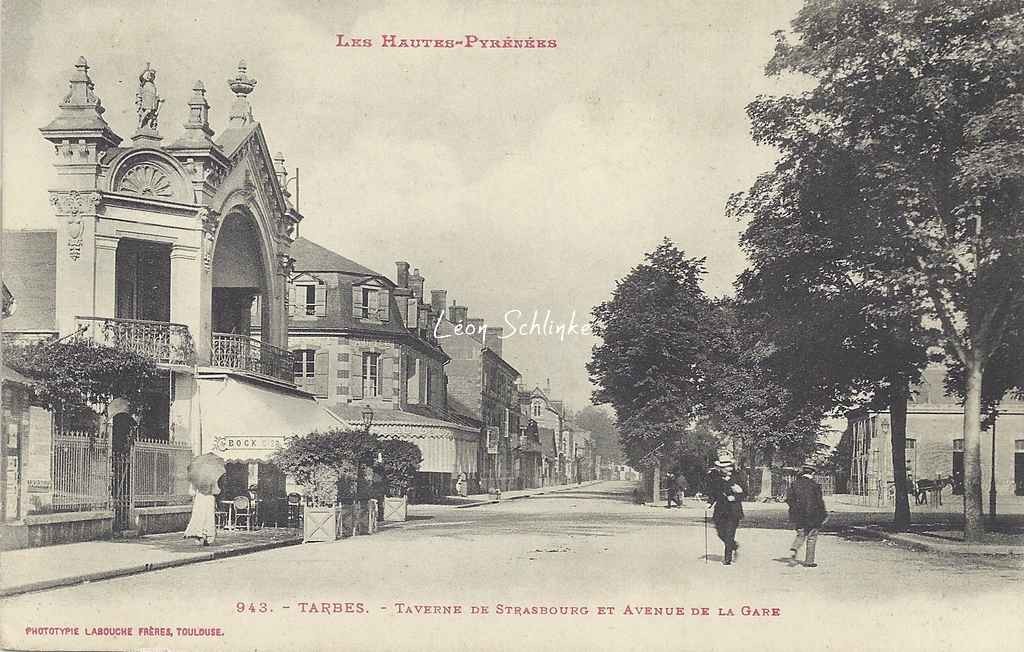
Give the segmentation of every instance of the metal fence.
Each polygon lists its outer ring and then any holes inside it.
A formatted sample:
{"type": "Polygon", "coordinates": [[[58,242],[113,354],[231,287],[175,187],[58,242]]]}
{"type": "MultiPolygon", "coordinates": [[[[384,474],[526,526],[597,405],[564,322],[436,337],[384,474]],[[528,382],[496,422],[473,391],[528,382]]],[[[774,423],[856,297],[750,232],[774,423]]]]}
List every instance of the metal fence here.
{"type": "Polygon", "coordinates": [[[143,506],[161,504],[183,504],[191,500],[187,475],[187,467],[192,455],[190,443],[185,442],[139,439],[134,442],[132,453],[131,472],[132,500],[133,506],[143,506]]]}
{"type": "Polygon", "coordinates": [[[90,432],[66,432],[54,435],[51,474],[53,489],[53,510],[58,511],[85,511],[110,508],[111,477],[110,454],[110,441],[90,432]]]}

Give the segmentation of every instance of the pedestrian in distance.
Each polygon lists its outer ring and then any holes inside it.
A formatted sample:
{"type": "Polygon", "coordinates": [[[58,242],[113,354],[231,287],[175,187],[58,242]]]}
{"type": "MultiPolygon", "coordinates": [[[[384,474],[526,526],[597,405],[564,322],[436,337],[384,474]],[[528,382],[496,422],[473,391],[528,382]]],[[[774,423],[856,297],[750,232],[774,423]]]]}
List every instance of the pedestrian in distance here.
{"type": "Polygon", "coordinates": [[[712,519],[718,536],[724,545],[723,565],[729,565],[738,559],[738,544],[735,538],[737,528],[743,517],[742,499],[746,491],[735,471],[733,459],[724,456],[718,460],[708,474],[706,496],[709,508],[713,507],[712,519]]]}
{"type": "Polygon", "coordinates": [[[672,508],[675,501],[678,504],[676,482],[675,474],[672,472],[668,472],[665,479],[666,503],[666,508],[672,508]]]}
{"type": "Polygon", "coordinates": [[[685,477],[681,472],[676,475],[675,491],[676,489],[676,499],[677,507],[683,507],[684,505],[683,500],[689,487],[685,477]]]}
{"type": "Polygon", "coordinates": [[[829,517],[824,502],[821,488],[813,478],[816,468],[808,463],[802,466],[800,475],[794,479],[787,492],[786,501],[789,508],[789,519],[796,529],[796,536],[790,548],[790,559],[795,561],[801,548],[805,548],[804,567],[817,567],[815,560],[815,549],[819,529],[829,517]]]}

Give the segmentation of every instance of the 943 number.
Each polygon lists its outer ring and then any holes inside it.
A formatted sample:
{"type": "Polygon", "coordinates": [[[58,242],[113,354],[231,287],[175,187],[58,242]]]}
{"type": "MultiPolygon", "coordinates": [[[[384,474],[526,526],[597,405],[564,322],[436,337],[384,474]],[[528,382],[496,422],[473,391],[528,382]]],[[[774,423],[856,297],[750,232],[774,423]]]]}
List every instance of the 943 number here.
{"type": "Polygon", "coordinates": [[[241,614],[246,613],[250,613],[254,614],[259,613],[268,613],[272,611],[272,609],[268,603],[264,602],[237,602],[235,608],[237,613],[241,614]]]}

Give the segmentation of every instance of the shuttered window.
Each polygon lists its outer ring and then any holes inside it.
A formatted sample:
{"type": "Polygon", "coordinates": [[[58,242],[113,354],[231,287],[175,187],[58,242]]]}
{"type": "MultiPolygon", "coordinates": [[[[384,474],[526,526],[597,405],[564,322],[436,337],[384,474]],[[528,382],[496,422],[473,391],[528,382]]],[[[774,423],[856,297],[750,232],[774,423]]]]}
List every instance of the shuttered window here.
{"type": "Polygon", "coordinates": [[[372,287],[353,285],[352,292],[353,317],[363,320],[385,322],[389,321],[390,315],[389,307],[390,299],[390,292],[376,287],[372,287]]]}
{"type": "Polygon", "coordinates": [[[289,294],[289,316],[296,319],[306,319],[326,316],[327,290],[326,284],[322,281],[317,282],[318,281],[301,281],[292,284],[289,294]]]}
{"type": "Polygon", "coordinates": [[[381,395],[381,353],[364,353],[362,363],[362,395],[367,398],[376,397],[381,395]]]}

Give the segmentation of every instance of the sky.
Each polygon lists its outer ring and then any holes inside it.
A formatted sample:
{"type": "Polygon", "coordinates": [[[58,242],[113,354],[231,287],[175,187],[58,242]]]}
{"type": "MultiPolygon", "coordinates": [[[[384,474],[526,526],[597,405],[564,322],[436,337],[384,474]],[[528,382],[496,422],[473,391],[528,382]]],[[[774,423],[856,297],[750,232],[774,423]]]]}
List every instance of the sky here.
{"type": "MultiPolygon", "coordinates": [[[[126,142],[134,131],[136,78],[147,62],[157,70],[161,131],[167,144],[180,136],[194,80],[205,82],[214,130],[225,130],[231,95],[226,83],[243,57],[258,84],[249,99],[272,152],[283,152],[289,172],[300,169],[301,234],[394,279],[397,260],[409,261],[426,279],[426,290],[439,289],[489,323],[522,331],[533,323],[582,324],[622,277],[667,235],[689,255],[707,257],[706,292],[726,294],[745,263],[736,239],[743,226],[725,216],[725,201],[771,165],[776,154],[751,142],[745,106],[758,95],[798,90],[800,80],[765,78],[764,67],[773,52],[773,31],[786,28],[800,6],[799,0],[737,0],[498,2],[191,2],[23,2],[3,4],[2,111],[4,228],[52,228],[54,220],[45,191],[55,183],[50,148],[37,131],[55,116],[77,56],[85,56],[108,122],[126,142]],[[555,48],[382,48],[385,33],[401,38],[555,39],[555,48]],[[338,35],[370,39],[372,47],[338,47],[338,35]]],[[[551,383],[554,393],[578,410],[589,402],[592,389],[585,368],[596,338],[576,333],[513,335],[503,340],[504,355],[530,385],[551,383]]]]}

